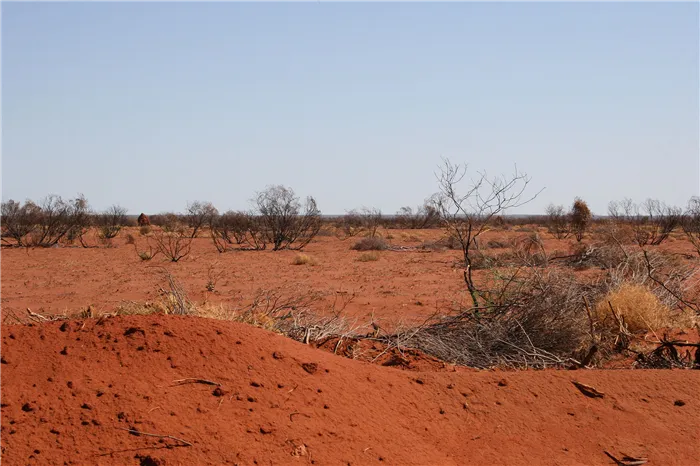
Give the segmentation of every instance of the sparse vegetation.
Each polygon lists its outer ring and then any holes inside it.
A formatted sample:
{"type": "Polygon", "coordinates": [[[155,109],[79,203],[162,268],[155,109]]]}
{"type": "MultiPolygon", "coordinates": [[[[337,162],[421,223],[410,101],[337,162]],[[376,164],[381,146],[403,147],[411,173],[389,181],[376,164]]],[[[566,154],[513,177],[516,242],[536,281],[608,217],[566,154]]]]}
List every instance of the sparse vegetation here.
{"type": "Polygon", "coordinates": [[[375,208],[361,207],[363,208],[350,210],[343,218],[343,231],[347,237],[351,237],[361,233],[368,237],[373,238],[377,236],[377,231],[382,222],[382,215],[381,210],[375,208]]]}
{"type": "Polygon", "coordinates": [[[461,247],[464,266],[464,280],[471,296],[474,307],[479,307],[481,302],[480,294],[473,276],[472,262],[474,251],[478,249],[478,237],[487,230],[492,221],[507,209],[519,207],[533,199],[536,195],[529,198],[523,197],[531,178],[516,169],[510,177],[498,177],[489,179],[486,173],[479,173],[477,178],[469,183],[460,192],[461,184],[465,177],[468,168],[445,160],[438,176],[439,192],[433,196],[432,202],[449,237],[456,239],[461,247]]]}
{"type": "Polygon", "coordinates": [[[38,206],[28,200],[22,207],[12,201],[3,204],[3,235],[12,237],[22,245],[34,247],[53,247],[63,240],[72,241],[78,238],[84,246],[83,236],[91,224],[91,215],[89,205],[84,196],[80,195],[74,199],[66,201],[59,196],[49,195],[38,206]],[[4,217],[7,212],[8,218],[4,217]]]}
{"type": "Polygon", "coordinates": [[[547,228],[550,234],[551,234],[557,239],[564,239],[568,237],[570,233],[570,219],[563,206],[550,204],[546,208],[547,224],[547,228]]]}
{"type": "Polygon", "coordinates": [[[687,238],[700,256],[700,197],[694,197],[688,202],[688,206],[681,223],[683,231],[687,238]]]}
{"type": "Polygon", "coordinates": [[[409,206],[402,207],[397,213],[399,223],[403,228],[412,229],[424,229],[433,228],[439,225],[440,216],[434,205],[433,206],[428,199],[423,205],[418,207],[415,211],[409,206]]]}
{"type": "Polygon", "coordinates": [[[126,218],[127,209],[117,205],[113,205],[108,209],[97,217],[97,224],[102,238],[107,239],[115,238],[127,222],[127,216],[126,218]]]}
{"type": "Polygon", "coordinates": [[[366,237],[357,241],[351,248],[352,250],[361,251],[368,251],[372,250],[376,251],[380,251],[388,249],[388,244],[383,238],[377,237],[366,237]]]}
{"type": "Polygon", "coordinates": [[[658,200],[648,199],[641,205],[636,204],[630,199],[625,199],[620,202],[610,202],[609,207],[609,214],[615,222],[626,225],[631,231],[632,240],[641,247],[647,245],[658,245],[665,241],[676,228],[682,225],[683,216],[680,208],[668,206],[658,200]]]}
{"type": "Polygon", "coordinates": [[[24,246],[23,242],[26,236],[33,232],[40,220],[41,210],[37,205],[30,201],[26,201],[24,205],[11,199],[2,203],[0,218],[2,230],[2,238],[4,242],[9,238],[13,239],[18,246],[24,246]]]}
{"type": "Polygon", "coordinates": [[[295,256],[292,262],[293,265],[317,265],[317,260],[313,257],[306,254],[300,253],[296,255],[295,256]]]}
{"type": "Polygon", "coordinates": [[[360,262],[367,262],[378,261],[380,257],[379,253],[375,251],[371,251],[369,252],[365,252],[358,256],[357,260],[360,262]]]}
{"type": "Polygon", "coordinates": [[[204,226],[209,226],[213,223],[213,219],[218,215],[217,209],[209,202],[195,201],[187,205],[185,218],[188,226],[191,230],[191,238],[195,238],[204,226]]]}
{"type": "Polygon", "coordinates": [[[272,244],[274,250],[290,249],[301,250],[310,242],[319,231],[321,224],[320,212],[313,197],[307,197],[306,202],[302,205],[292,189],[279,185],[270,187],[256,196],[255,205],[257,218],[251,220],[248,230],[255,244],[272,244]]]}
{"type": "Polygon", "coordinates": [[[573,204],[570,215],[571,229],[575,236],[576,240],[580,242],[583,238],[586,231],[591,223],[592,215],[590,210],[586,202],[579,198],[576,198],[573,204]]]}
{"type": "MultiPolygon", "coordinates": [[[[513,367],[586,366],[627,351],[634,340],[647,331],[660,332],[667,327],[692,327],[700,314],[698,270],[689,255],[647,249],[643,246],[661,244],[679,224],[685,236],[697,250],[700,201],[694,198],[683,215],[661,203],[648,201],[642,210],[629,201],[611,204],[611,219],[594,221],[584,201],[577,199],[569,214],[560,206],[549,205],[546,216],[513,221],[517,232],[480,235],[508,224],[501,215],[507,208],[523,205],[535,196],[524,197],[529,177],[516,171],[512,176],[490,179],[483,174],[459,191],[466,168],[446,161],[439,178],[440,192],[431,199],[432,207],[415,213],[406,207],[389,225],[414,229],[429,225],[420,218],[438,216],[446,235],[436,241],[422,233],[395,232],[383,237],[378,233],[382,217],[377,208],[349,212],[339,224],[348,236],[364,234],[350,249],[362,252],[353,259],[359,262],[377,262],[382,250],[458,249],[462,254],[455,268],[463,273],[470,304],[455,303],[417,326],[400,326],[388,333],[375,326],[370,334],[332,332],[358,328],[338,316],[327,319],[314,314],[309,308],[291,310],[284,304],[256,302],[249,308],[233,312],[219,305],[195,305],[170,275],[170,291],[161,290],[161,303],[150,307],[151,312],[207,315],[247,322],[308,342],[346,339],[356,343],[370,337],[389,351],[420,350],[445,361],[479,367],[508,366],[513,367]],[[563,239],[573,233],[579,241],[567,245],[564,251],[548,251],[538,232],[544,225],[554,238],[563,239]],[[409,242],[425,242],[418,246],[390,246],[385,239],[390,236],[409,242]],[[597,278],[580,281],[575,272],[591,268],[597,278]],[[478,278],[471,273],[480,269],[478,278]]],[[[127,233],[125,239],[144,262],[162,253],[168,261],[177,262],[189,254],[194,236],[208,227],[219,253],[229,250],[234,244],[243,249],[301,250],[318,234],[322,221],[314,200],[310,197],[303,206],[291,189],[276,185],[257,195],[252,212],[229,211],[219,215],[211,203],[190,203],[187,215],[163,214],[150,217],[160,227],[140,226],[138,235],[127,233]]],[[[125,209],[115,206],[105,213],[93,217],[84,196],[67,202],[51,195],[39,205],[9,201],[2,204],[3,241],[7,244],[45,246],[79,239],[85,247],[84,235],[93,224],[102,247],[114,247],[112,240],[126,224],[125,209]]],[[[657,355],[640,362],[645,367],[686,364],[657,355]]],[[[215,294],[219,276],[210,264],[203,290],[215,294]]],[[[300,252],[291,259],[293,265],[316,265],[317,258],[300,252]]],[[[269,293],[264,297],[303,304],[318,302],[318,297],[290,301],[269,293]]],[[[323,224],[332,239],[335,218],[323,224]]],[[[148,313],[134,305],[129,312],[148,313]]]]}
{"type": "Polygon", "coordinates": [[[170,225],[168,230],[154,230],[153,238],[154,238],[158,252],[162,253],[166,258],[172,262],[177,262],[185,257],[190,253],[193,237],[188,232],[184,225],[170,225]]]}
{"type": "Polygon", "coordinates": [[[602,325],[617,328],[619,324],[617,322],[619,318],[629,331],[634,333],[639,332],[657,331],[665,327],[678,326],[682,328],[693,324],[685,313],[674,312],[660,301],[649,289],[642,285],[624,282],[622,284],[602,297],[595,307],[596,317],[602,325]],[[613,316],[613,311],[617,314],[613,316]]]}

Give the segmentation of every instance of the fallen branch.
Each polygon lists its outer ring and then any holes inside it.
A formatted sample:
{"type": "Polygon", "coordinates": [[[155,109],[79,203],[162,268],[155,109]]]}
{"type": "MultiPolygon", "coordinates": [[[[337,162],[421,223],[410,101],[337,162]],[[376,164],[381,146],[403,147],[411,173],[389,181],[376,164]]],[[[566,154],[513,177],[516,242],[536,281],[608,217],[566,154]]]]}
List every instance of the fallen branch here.
{"type": "Polygon", "coordinates": [[[67,318],[66,316],[58,315],[53,315],[49,317],[39,314],[32,312],[29,308],[25,308],[28,314],[30,319],[36,322],[47,322],[61,320],[66,320],[67,318]]]}
{"type": "Polygon", "coordinates": [[[137,436],[143,435],[158,438],[162,438],[169,439],[183,443],[186,446],[193,446],[193,444],[185,440],[169,435],[153,434],[151,433],[141,432],[135,429],[131,429],[116,427],[116,429],[123,430],[137,436]]]}
{"type": "Polygon", "coordinates": [[[604,393],[600,392],[593,387],[581,383],[576,381],[571,382],[586,396],[592,398],[602,398],[605,396],[604,393]]]}
{"type": "Polygon", "coordinates": [[[191,378],[186,378],[184,379],[174,380],[172,386],[182,385],[186,384],[195,383],[210,385],[217,386],[221,386],[221,384],[217,382],[211,381],[205,379],[191,378]]]}

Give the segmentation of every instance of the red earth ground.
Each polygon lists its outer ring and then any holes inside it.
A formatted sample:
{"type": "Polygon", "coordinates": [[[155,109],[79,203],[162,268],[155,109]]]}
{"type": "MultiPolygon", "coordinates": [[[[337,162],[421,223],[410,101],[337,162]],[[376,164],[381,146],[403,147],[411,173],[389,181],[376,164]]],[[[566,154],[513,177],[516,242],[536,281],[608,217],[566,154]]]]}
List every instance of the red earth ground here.
{"type": "Polygon", "coordinates": [[[412,372],[341,358],[251,326],[202,318],[152,315],[4,326],[2,338],[2,459],[4,465],[103,464],[243,464],[548,465],[598,465],[615,464],[605,453],[647,458],[650,465],[692,465],[700,462],[700,372],[687,370],[469,371],[412,372]],[[602,398],[588,398],[572,382],[582,382],[605,394],[602,398]],[[205,379],[221,386],[176,382],[188,378],[205,379]],[[152,437],[144,433],[175,437],[152,437]]]}
{"type": "MultiPolygon", "coordinates": [[[[356,295],[345,311],[363,321],[375,320],[387,325],[418,320],[465,297],[456,251],[384,251],[377,262],[358,262],[359,253],[348,249],[356,240],[319,237],[303,251],[315,259],[317,265],[291,265],[296,252],[217,252],[208,238],[196,238],[191,255],[175,264],[156,259],[143,263],[121,234],[112,248],[2,249],[2,461],[6,464],[307,464],[487,465],[498,464],[614,465],[606,453],[648,458],[650,465],[700,465],[700,372],[689,370],[478,371],[450,366],[425,356],[413,355],[409,369],[366,363],[341,357],[250,326],[225,321],[159,315],[77,320],[13,326],[13,314],[25,318],[27,307],[40,314],[72,314],[90,307],[97,313],[110,312],[128,300],[139,303],[158,300],[157,287],[166,285],[157,267],[165,266],[195,301],[238,307],[250,301],[258,290],[280,289],[287,297],[320,292],[324,297],[314,310],[324,312],[338,296],[356,295]],[[572,384],[575,379],[606,394],[601,398],[588,398],[572,384]],[[188,377],[214,381],[221,386],[174,382],[188,377]],[[138,432],[176,437],[192,445],[174,439],[133,434],[138,432]],[[217,277],[213,293],[205,288],[210,276],[217,277]]],[[[441,236],[435,231],[390,231],[393,244],[409,247],[441,236]]],[[[483,240],[509,241],[529,231],[488,232],[483,240]]],[[[662,244],[665,251],[693,253],[686,241],[678,240],[662,244]]],[[[548,251],[568,251],[571,242],[548,239],[543,233],[548,251]]],[[[138,229],[129,229],[139,242],[138,229]]]]}
{"type": "MultiPolygon", "coordinates": [[[[317,237],[303,252],[316,260],[316,265],[293,265],[294,251],[235,251],[219,254],[209,238],[203,236],[194,240],[191,254],[177,263],[166,262],[162,255],[145,262],[140,260],[133,245],[125,244],[126,231],[115,239],[111,248],[66,247],[43,249],[3,248],[1,265],[2,279],[1,307],[7,313],[26,314],[26,308],[41,314],[71,314],[91,307],[96,312],[112,312],[122,303],[132,301],[141,303],[158,300],[157,289],[167,284],[159,270],[163,266],[181,283],[193,301],[235,307],[251,301],[258,290],[279,290],[284,296],[297,296],[313,293],[323,295],[315,311],[324,312],[339,297],[355,296],[345,310],[363,322],[376,319],[389,326],[405,321],[414,322],[456,302],[468,302],[459,261],[459,250],[416,250],[423,241],[435,241],[443,235],[439,230],[387,230],[392,244],[414,250],[382,251],[378,261],[362,262],[357,260],[362,253],[349,249],[358,238],[342,240],[332,236],[317,237]],[[206,290],[210,277],[214,277],[214,292],[206,290]]],[[[506,243],[530,234],[536,227],[517,227],[513,230],[488,232],[482,236],[482,245],[494,240],[506,243]]],[[[547,252],[568,254],[575,240],[554,240],[540,228],[547,252]]],[[[689,242],[672,238],[659,247],[675,252],[694,254],[689,242]]],[[[146,249],[145,239],[138,234],[138,229],[131,228],[127,231],[134,236],[140,249],[146,249]]],[[[582,275],[595,275],[597,270],[577,272],[582,275]]],[[[507,249],[489,249],[495,255],[507,249]]]]}

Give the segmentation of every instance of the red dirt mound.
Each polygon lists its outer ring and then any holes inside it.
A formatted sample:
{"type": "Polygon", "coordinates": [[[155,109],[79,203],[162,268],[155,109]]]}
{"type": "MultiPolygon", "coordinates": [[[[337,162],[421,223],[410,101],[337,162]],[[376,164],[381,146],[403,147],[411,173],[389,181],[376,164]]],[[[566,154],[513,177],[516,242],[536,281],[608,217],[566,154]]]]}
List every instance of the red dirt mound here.
{"type": "Polygon", "coordinates": [[[648,458],[650,464],[696,465],[700,456],[700,371],[523,371],[415,372],[351,361],[242,324],[186,317],[134,316],[107,319],[48,323],[30,326],[2,326],[2,464],[132,464],[136,465],[219,464],[339,464],[459,465],[466,464],[569,465],[614,464],[604,450],[619,458],[625,455],[648,458]],[[587,397],[573,384],[574,380],[595,388],[605,396],[587,397]],[[221,385],[207,385],[190,379],[204,379],[221,385]]]}

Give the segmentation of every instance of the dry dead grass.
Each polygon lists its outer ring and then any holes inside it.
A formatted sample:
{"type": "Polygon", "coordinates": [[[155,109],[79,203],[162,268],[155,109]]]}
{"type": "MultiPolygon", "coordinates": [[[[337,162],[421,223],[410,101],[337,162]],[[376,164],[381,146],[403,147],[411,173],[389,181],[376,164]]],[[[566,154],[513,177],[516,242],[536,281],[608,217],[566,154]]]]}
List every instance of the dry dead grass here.
{"type": "Polygon", "coordinates": [[[379,253],[377,252],[371,251],[373,252],[366,252],[360,255],[357,259],[358,261],[363,262],[378,261],[380,257],[379,253]]]}
{"type": "Polygon", "coordinates": [[[294,258],[292,262],[293,265],[310,265],[312,266],[317,265],[317,260],[313,257],[309,255],[301,253],[298,253],[294,258]]]}
{"type": "Polygon", "coordinates": [[[618,328],[610,308],[611,304],[617,314],[623,318],[628,330],[635,332],[655,331],[665,327],[672,327],[687,328],[693,325],[692,315],[672,310],[661,302],[658,297],[647,288],[641,285],[628,283],[624,283],[605,295],[595,306],[596,317],[603,325],[618,328]]]}

